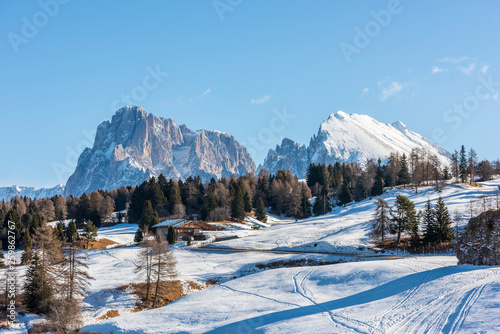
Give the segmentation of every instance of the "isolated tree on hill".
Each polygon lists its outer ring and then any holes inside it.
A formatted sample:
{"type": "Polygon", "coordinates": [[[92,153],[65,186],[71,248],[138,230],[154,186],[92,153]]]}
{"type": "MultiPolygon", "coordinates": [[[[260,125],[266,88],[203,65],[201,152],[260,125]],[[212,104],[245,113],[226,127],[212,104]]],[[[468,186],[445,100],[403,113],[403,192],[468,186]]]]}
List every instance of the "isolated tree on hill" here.
{"type": "Polygon", "coordinates": [[[146,282],[146,305],[149,301],[149,298],[151,289],[152,281],[152,274],[153,252],[153,245],[154,241],[152,236],[146,226],[143,234],[143,238],[140,243],[141,249],[137,261],[135,270],[136,274],[138,274],[140,278],[145,278],[146,282]]]}
{"type": "Polygon", "coordinates": [[[438,231],[438,227],[436,221],[435,212],[433,207],[432,207],[430,199],[426,202],[426,205],[422,214],[422,222],[424,230],[424,237],[426,242],[433,242],[437,240],[439,232],[438,231]]]}
{"type": "Polygon", "coordinates": [[[406,154],[403,154],[401,160],[401,164],[397,179],[397,184],[399,185],[403,185],[410,184],[411,182],[411,176],[409,170],[406,154]]]}
{"type": "Polygon", "coordinates": [[[62,271],[59,279],[62,280],[62,287],[60,292],[68,302],[77,303],[77,298],[85,296],[85,291],[89,284],[89,282],[92,278],[87,271],[89,266],[85,263],[89,260],[87,254],[82,249],[82,242],[78,240],[65,243],[63,250],[63,259],[61,266],[62,271]]]}
{"type": "Polygon", "coordinates": [[[390,207],[388,203],[384,199],[377,197],[376,204],[377,205],[374,219],[372,223],[372,229],[370,235],[373,238],[381,238],[382,243],[383,245],[385,241],[385,237],[390,231],[391,216],[390,215],[390,207]]]}
{"type": "Polygon", "coordinates": [[[169,247],[169,243],[165,241],[163,234],[159,234],[155,239],[152,250],[153,255],[152,264],[152,276],[156,278],[155,290],[155,294],[152,307],[155,308],[158,301],[158,294],[160,287],[160,282],[167,278],[171,279],[177,277],[176,265],[176,261],[174,256],[169,247]]]}
{"type": "Polygon", "coordinates": [[[260,221],[266,223],[267,221],[267,217],[266,208],[263,201],[261,197],[257,200],[256,214],[256,218],[260,221]]]}
{"type": "Polygon", "coordinates": [[[470,181],[471,183],[475,181],[475,178],[477,170],[477,155],[476,151],[472,148],[469,150],[468,159],[468,170],[470,177],[470,181]]]}
{"type": "Polygon", "coordinates": [[[460,178],[461,182],[463,183],[467,182],[469,174],[468,165],[468,161],[466,155],[465,147],[462,145],[460,152],[459,162],[460,178]]]}
{"type": "Polygon", "coordinates": [[[177,240],[177,232],[173,224],[169,226],[168,231],[167,239],[169,244],[175,244],[177,240]]]}
{"type": "Polygon", "coordinates": [[[90,219],[86,224],[84,228],[82,235],[86,242],[86,249],[89,249],[90,243],[92,241],[94,241],[97,236],[98,231],[98,227],[94,225],[92,221],[90,219]]]}
{"type": "Polygon", "coordinates": [[[453,240],[454,236],[451,218],[448,210],[443,200],[440,196],[434,209],[436,222],[438,229],[438,241],[448,241],[453,240]]]}
{"type": "Polygon", "coordinates": [[[400,244],[401,234],[406,231],[413,232],[415,231],[415,224],[418,228],[418,220],[416,211],[414,203],[403,195],[398,195],[392,211],[392,216],[391,218],[392,222],[391,229],[397,236],[397,244],[400,244]]]}

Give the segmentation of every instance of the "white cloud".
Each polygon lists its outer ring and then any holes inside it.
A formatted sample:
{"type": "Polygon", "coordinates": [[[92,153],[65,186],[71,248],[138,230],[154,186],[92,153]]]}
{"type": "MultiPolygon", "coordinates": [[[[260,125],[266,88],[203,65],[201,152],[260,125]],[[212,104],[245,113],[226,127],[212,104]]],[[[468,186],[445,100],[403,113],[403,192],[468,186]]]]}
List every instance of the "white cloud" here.
{"type": "Polygon", "coordinates": [[[206,89],[200,96],[201,99],[205,98],[207,96],[211,93],[211,89],[210,87],[206,89]]]}
{"type": "Polygon", "coordinates": [[[459,65],[459,70],[463,73],[469,75],[467,74],[471,74],[474,71],[475,67],[475,63],[471,63],[470,65],[466,67],[460,66],[459,65]]]}
{"type": "Polygon", "coordinates": [[[388,86],[384,87],[381,86],[385,83],[380,81],[379,80],[378,85],[382,87],[382,91],[381,93],[380,100],[383,101],[392,96],[394,96],[400,93],[404,86],[405,85],[398,82],[399,81],[394,81],[389,84],[388,86]]]}
{"type": "Polygon", "coordinates": [[[365,87],[367,88],[364,88],[361,94],[362,96],[366,95],[369,91],[369,87],[365,87]]]}
{"type": "Polygon", "coordinates": [[[434,68],[433,66],[431,73],[432,71],[432,74],[442,73],[446,71],[445,70],[444,68],[440,68],[436,66],[434,68]]]}
{"type": "Polygon", "coordinates": [[[482,74],[486,74],[489,68],[489,65],[485,65],[480,69],[482,70],[480,70],[482,74]]]}
{"type": "Polygon", "coordinates": [[[267,95],[264,95],[263,97],[255,99],[252,99],[250,102],[253,104],[262,105],[267,102],[271,99],[271,96],[267,95]]]}
{"type": "Polygon", "coordinates": [[[439,60],[443,62],[460,63],[470,58],[466,56],[462,56],[464,57],[446,57],[439,60]]]}

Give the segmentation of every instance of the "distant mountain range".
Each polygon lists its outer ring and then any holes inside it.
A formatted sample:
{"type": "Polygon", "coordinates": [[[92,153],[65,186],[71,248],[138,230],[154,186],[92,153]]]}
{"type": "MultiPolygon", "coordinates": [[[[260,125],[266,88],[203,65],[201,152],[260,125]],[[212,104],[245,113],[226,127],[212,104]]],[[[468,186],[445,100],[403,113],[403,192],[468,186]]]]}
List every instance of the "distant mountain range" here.
{"type": "Polygon", "coordinates": [[[266,168],[271,174],[280,169],[288,169],[301,178],[305,178],[309,163],[317,163],[332,164],[336,162],[358,162],[362,164],[366,163],[368,159],[379,159],[386,160],[392,152],[405,153],[409,155],[413,148],[423,148],[431,154],[436,155],[442,164],[449,164],[451,155],[446,150],[407,128],[404,124],[399,121],[391,124],[385,124],[365,115],[353,114],[349,115],[342,111],[338,111],[321,124],[317,134],[312,137],[308,146],[302,146],[287,138],[283,139],[281,145],[277,145],[274,150],[270,150],[263,164],[258,169],[266,168]]]}
{"type": "Polygon", "coordinates": [[[0,200],[10,200],[13,196],[27,197],[37,199],[51,197],[64,194],[65,186],[61,184],[56,186],[52,188],[40,188],[20,186],[0,187],[0,200]]]}
{"type": "Polygon", "coordinates": [[[212,130],[191,130],[185,125],[177,125],[174,120],[155,116],[136,106],[127,106],[118,110],[111,120],[101,123],[98,127],[93,147],[85,149],[79,157],[75,172],[71,175],[65,186],[60,185],[53,188],[11,187],[0,188],[0,199],[7,200],[16,195],[36,198],[51,197],[55,195],[80,195],[84,192],[89,193],[98,189],[110,190],[125,185],[137,185],[153,176],[157,176],[163,173],[167,178],[184,179],[190,176],[201,176],[202,180],[248,174],[264,168],[273,173],[280,169],[288,169],[301,178],[305,178],[308,166],[312,163],[358,162],[364,164],[369,159],[386,159],[392,151],[409,154],[413,148],[422,148],[437,156],[441,163],[449,164],[450,154],[446,150],[407,128],[403,123],[384,124],[366,115],[348,114],[340,111],[332,115],[320,125],[318,133],[312,137],[308,146],[301,145],[288,138],[283,139],[282,143],[269,151],[265,161],[257,168],[246,148],[242,145],[230,134],[212,130]]]}

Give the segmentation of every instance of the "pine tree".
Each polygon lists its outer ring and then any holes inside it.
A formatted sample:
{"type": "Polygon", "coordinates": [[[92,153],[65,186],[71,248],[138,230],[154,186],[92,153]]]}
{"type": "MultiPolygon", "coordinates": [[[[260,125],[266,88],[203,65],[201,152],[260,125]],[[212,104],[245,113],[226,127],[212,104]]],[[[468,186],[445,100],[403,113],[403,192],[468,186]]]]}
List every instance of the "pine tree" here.
{"type": "Polygon", "coordinates": [[[153,210],[153,208],[152,204],[150,200],[146,200],[148,201],[145,201],[142,213],[140,220],[139,226],[144,228],[146,226],[149,228],[159,223],[159,219],[158,214],[157,212],[153,210]]]}
{"type": "Polygon", "coordinates": [[[422,214],[422,221],[424,229],[424,238],[426,242],[433,242],[437,240],[438,236],[438,228],[436,222],[435,212],[429,199],[422,214]]]}
{"type": "Polygon", "coordinates": [[[235,181],[235,185],[231,187],[232,196],[231,197],[231,217],[237,220],[237,221],[241,221],[245,218],[246,214],[245,215],[244,198],[243,190],[235,181]]]}
{"type": "Polygon", "coordinates": [[[97,225],[96,227],[90,219],[86,224],[82,235],[86,242],[86,249],[89,249],[90,243],[92,241],[94,241],[97,236],[98,229],[97,225]]]}
{"type": "Polygon", "coordinates": [[[143,240],[143,231],[141,227],[139,227],[135,234],[134,238],[134,242],[139,243],[141,243],[143,240]]]}
{"type": "Polygon", "coordinates": [[[175,244],[177,240],[177,232],[174,226],[172,225],[170,225],[168,229],[168,231],[167,240],[169,244],[175,244]]]}
{"type": "Polygon", "coordinates": [[[390,208],[388,203],[384,199],[377,197],[377,201],[374,203],[377,205],[374,220],[372,223],[372,229],[370,235],[373,238],[381,238],[382,244],[384,244],[385,240],[385,236],[389,233],[391,220],[390,215],[390,208]]]}
{"type": "Polygon", "coordinates": [[[302,196],[299,213],[299,217],[296,217],[300,219],[305,219],[311,217],[311,212],[312,206],[307,195],[304,193],[302,196]]]}
{"type": "Polygon", "coordinates": [[[443,200],[440,196],[434,209],[435,213],[436,224],[438,229],[438,240],[443,242],[444,241],[448,241],[453,240],[454,236],[451,218],[448,210],[443,200]]]}
{"type": "Polygon", "coordinates": [[[342,185],[341,190],[341,191],[338,198],[338,203],[339,205],[343,205],[351,202],[352,200],[352,198],[350,190],[348,184],[346,180],[345,179],[342,185]]]}
{"type": "Polygon", "coordinates": [[[68,227],[66,231],[66,240],[69,242],[71,242],[78,237],[77,226],[75,222],[73,221],[71,221],[68,225],[68,227]]]}
{"type": "Polygon", "coordinates": [[[21,259],[21,264],[25,265],[31,263],[31,261],[33,257],[32,240],[29,231],[27,228],[23,242],[23,253],[21,259]]]}
{"type": "Polygon", "coordinates": [[[383,171],[380,165],[378,165],[377,168],[377,172],[373,186],[371,190],[371,196],[378,196],[383,194],[384,190],[384,178],[383,171]]]}
{"type": "Polygon", "coordinates": [[[256,218],[260,221],[266,223],[267,221],[266,207],[265,206],[263,201],[261,197],[257,200],[256,214],[256,218]]]}
{"type": "Polygon", "coordinates": [[[391,229],[393,234],[397,234],[397,244],[399,244],[401,239],[401,234],[406,231],[410,232],[414,238],[417,236],[415,231],[419,232],[418,231],[418,219],[414,203],[403,195],[398,195],[393,209],[391,215],[392,224],[391,225],[391,229]]]}
{"type": "Polygon", "coordinates": [[[462,145],[460,153],[459,164],[459,173],[461,182],[463,183],[467,182],[469,174],[468,167],[468,163],[466,154],[465,147],[462,145]]]}
{"type": "Polygon", "coordinates": [[[245,212],[251,212],[252,210],[252,202],[249,195],[247,191],[244,191],[243,201],[244,203],[244,208],[245,212]]]}
{"type": "Polygon", "coordinates": [[[401,160],[401,167],[398,174],[397,179],[397,185],[403,185],[410,184],[411,182],[411,176],[409,170],[407,159],[406,155],[403,153],[401,160]]]}
{"type": "Polygon", "coordinates": [[[39,256],[35,253],[31,262],[27,269],[24,286],[25,296],[24,302],[28,311],[32,313],[38,314],[47,312],[49,309],[49,302],[53,295],[53,290],[49,283],[46,274],[41,265],[39,256]]]}
{"type": "Polygon", "coordinates": [[[317,216],[324,215],[326,210],[325,207],[325,199],[324,195],[320,193],[318,196],[316,196],[315,202],[313,206],[313,212],[315,216],[317,216]]]}

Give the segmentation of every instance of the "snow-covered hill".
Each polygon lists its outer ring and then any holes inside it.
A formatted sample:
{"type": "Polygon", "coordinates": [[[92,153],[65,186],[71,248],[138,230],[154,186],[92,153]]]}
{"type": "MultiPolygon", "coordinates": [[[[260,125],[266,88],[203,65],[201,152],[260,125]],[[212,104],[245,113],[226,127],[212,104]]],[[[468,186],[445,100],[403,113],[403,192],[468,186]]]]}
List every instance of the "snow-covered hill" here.
{"type": "Polygon", "coordinates": [[[23,197],[25,196],[34,199],[47,198],[52,197],[58,195],[64,195],[65,186],[61,184],[56,186],[52,188],[40,188],[20,186],[0,187],[0,200],[4,200],[9,201],[12,197],[17,196],[23,197]]]}
{"type": "Polygon", "coordinates": [[[270,150],[264,162],[259,168],[264,168],[274,173],[279,169],[289,169],[300,178],[304,178],[308,167],[310,163],[319,163],[332,164],[336,162],[358,162],[362,164],[369,159],[380,159],[385,160],[393,152],[409,154],[413,148],[421,148],[436,156],[442,164],[448,165],[450,156],[446,150],[407,128],[404,124],[398,121],[392,124],[384,124],[366,115],[353,114],[349,115],[342,111],[338,111],[321,124],[318,133],[311,138],[309,146],[301,146],[289,139],[284,139],[281,146],[277,146],[275,150],[270,150]]]}

